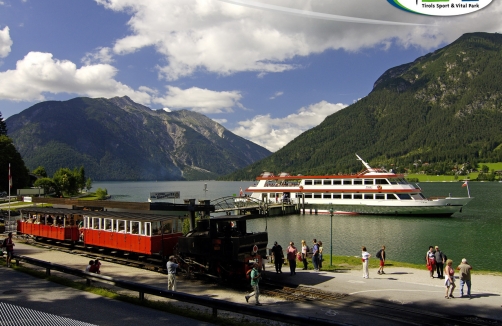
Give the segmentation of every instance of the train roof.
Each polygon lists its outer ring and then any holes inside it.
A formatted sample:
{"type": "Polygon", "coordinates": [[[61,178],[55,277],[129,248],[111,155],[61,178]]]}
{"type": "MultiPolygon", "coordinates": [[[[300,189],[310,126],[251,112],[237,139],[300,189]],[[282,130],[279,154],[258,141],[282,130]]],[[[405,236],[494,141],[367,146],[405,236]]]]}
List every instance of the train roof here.
{"type": "Polygon", "coordinates": [[[23,212],[57,215],[71,214],[82,215],[91,215],[97,217],[109,218],[126,220],[145,221],[162,221],[176,218],[177,219],[186,218],[186,217],[174,215],[167,215],[143,212],[139,213],[135,212],[102,211],[80,210],[59,208],[41,207],[26,207],[19,210],[23,212]]]}

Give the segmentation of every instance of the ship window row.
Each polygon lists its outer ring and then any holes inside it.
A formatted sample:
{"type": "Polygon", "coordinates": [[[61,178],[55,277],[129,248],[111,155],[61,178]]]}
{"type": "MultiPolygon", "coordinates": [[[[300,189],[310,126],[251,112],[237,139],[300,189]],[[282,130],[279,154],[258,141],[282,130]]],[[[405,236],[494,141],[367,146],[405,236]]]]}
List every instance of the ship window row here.
{"type": "Polygon", "coordinates": [[[318,179],[313,180],[305,180],[303,185],[362,185],[380,185],[399,184],[408,183],[402,179],[393,179],[390,181],[387,179],[335,179],[337,180],[326,179],[322,180],[318,179]]]}
{"type": "Polygon", "coordinates": [[[148,236],[181,232],[182,224],[176,219],[170,220],[163,223],[159,221],[136,221],[107,218],[98,217],[84,216],[84,223],[83,227],[89,229],[105,231],[128,234],[134,234],[148,236]]]}
{"type": "Polygon", "coordinates": [[[383,200],[411,200],[412,198],[418,200],[425,199],[421,194],[380,194],[382,193],[374,194],[348,193],[342,193],[344,194],[336,193],[305,193],[305,199],[348,199],[383,200]]]}

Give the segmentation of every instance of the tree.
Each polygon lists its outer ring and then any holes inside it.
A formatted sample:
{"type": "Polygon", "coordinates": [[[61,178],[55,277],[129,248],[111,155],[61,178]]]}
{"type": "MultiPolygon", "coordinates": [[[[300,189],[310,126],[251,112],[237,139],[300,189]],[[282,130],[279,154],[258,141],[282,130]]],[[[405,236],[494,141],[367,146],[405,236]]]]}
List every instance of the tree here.
{"type": "Polygon", "coordinates": [[[37,179],[34,184],[35,187],[39,187],[43,189],[44,189],[44,194],[47,195],[51,192],[52,189],[54,189],[54,183],[52,179],[47,177],[43,177],[38,179],[37,179]]]}
{"type": "Polygon", "coordinates": [[[9,162],[11,166],[12,186],[12,190],[15,191],[16,189],[26,187],[30,185],[29,172],[21,156],[13,144],[11,139],[5,135],[0,135],[0,191],[8,191],[9,187],[8,180],[8,174],[9,162]]]}
{"type": "Polygon", "coordinates": [[[84,189],[86,184],[85,171],[83,166],[81,166],[77,171],[76,167],[73,172],[76,181],[77,187],[77,188],[80,192],[84,189]]]}
{"type": "Polygon", "coordinates": [[[108,194],[106,187],[105,189],[98,188],[96,191],[96,195],[98,200],[102,200],[106,199],[106,198],[108,194]]]}
{"type": "Polygon", "coordinates": [[[34,174],[41,177],[46,178],[47,178],[47,174],[45,168],[42,166],[38,166],[34,171],[33,169],[33,174],[34,174]]]}
{"type": "Polygon", "coordinates": [[[2,119],[2,115],[0,111],[0,135],[4,135],[7,136],[7,127],[5,122],[3,118],[2,119]]]}
{"type": "Polygon", "coordinates": [[[71,196],[77,194],[78,192],[77,180],[76,179],[73,171],[68,168],[61,168],[55,172],[52,179],[53,179],[55,191],[57,196],[66,195],[71,196]]]}
{"type": "Polygon", "coordinates": [[[87,192],[92,188],[92,181],[90,177],[88,177],[85,185],[85,188],[87,192]]]}

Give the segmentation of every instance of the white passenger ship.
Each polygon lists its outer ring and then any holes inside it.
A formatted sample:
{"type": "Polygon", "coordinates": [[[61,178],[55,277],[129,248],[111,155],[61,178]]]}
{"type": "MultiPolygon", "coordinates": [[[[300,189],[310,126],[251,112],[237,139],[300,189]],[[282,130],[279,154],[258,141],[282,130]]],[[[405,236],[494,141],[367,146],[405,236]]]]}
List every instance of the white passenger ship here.
{"type": "Polygon", "coordinates": [[[426,198],[418,185],[413,185],[404,179],[404,175],[373,168],[356,154],[358,158],[367,169],[362,172],[352,175],[304,176],[292,176],[287,173],[282,173],[276,176],[268,171],[257,177],[258,183],[245,190],[252,193],[251,197],[270,203],[279,203],[284,202],[299,205],[300,208],[312,209],[320,213],[329,213],[332,208],[335,214],[357,214],[424,216],[450,216],[454,213],[460,211],[471,199],[467,182],[466,184],[469,197],[438,197],[426,198]]]}

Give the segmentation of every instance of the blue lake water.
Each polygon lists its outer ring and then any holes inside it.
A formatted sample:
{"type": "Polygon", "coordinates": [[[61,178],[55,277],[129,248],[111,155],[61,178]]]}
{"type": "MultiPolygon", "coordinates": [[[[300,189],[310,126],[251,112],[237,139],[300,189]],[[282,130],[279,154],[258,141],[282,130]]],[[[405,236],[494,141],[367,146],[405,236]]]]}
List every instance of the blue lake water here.
{"type": "MultiPolygon", "coordinates": [[[[322,241],[325,253],[329,254],[331,249],[330,240],[331,238],[333,255],[359,255],[363,244],[373,256],[382,244],[386,244],[388,259],[413,263],[422,263],[429,245],[438,245],[448,257],[454,260],[455,265],[463,258],[467,258],[476,270],[485,270],[502,271],[498,251],[502,244],[502,183],[496,182],[469,182],[470,194],[474,199],[458,213],[448,218],[366,216],[353,216],[335,215],[332,220],[328,215],[292,215],[252,220],[247,228],[253,231],[269,231],[269,246],[276,240],[285,248],[290,241],[294,241],[298,245],[303,238],[309,243],[315,238],[322,241]],[[330,229],[331,221],[333,225],[332,234],[330,229]]],[[[240,188],[244,190],[254,182],[250,181],[240,182],[208,181],[175,181],[171,182],[94,182],[92,191],[99,187],[107,189],[113,200],[146,202],[150,192],[181,191],[181,198],[175,202],[182,203],[182,199],[194,198],[212,200],[226,196],[238,195],[240,188]]],[[[438,183],[419,183],[426,196],[467,196],[466,188],[461,187],[461,182],[440,182],[438,183]]]]}

